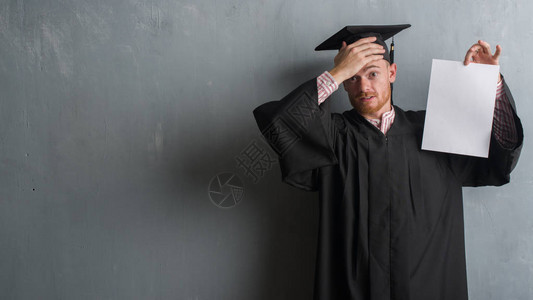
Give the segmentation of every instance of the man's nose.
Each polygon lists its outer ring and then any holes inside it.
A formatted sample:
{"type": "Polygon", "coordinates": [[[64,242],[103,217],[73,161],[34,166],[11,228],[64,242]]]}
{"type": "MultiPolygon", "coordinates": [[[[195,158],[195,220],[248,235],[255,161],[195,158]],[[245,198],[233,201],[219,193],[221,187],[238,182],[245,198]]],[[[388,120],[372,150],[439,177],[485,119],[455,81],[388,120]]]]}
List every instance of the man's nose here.
{"type": "Polygon", "coordinates": [[[361,77],[359,81],[359,87],[362,92],[366,92],[370,90],[371,84],[370,86],[370,81],[364,77],[361,77]]]}

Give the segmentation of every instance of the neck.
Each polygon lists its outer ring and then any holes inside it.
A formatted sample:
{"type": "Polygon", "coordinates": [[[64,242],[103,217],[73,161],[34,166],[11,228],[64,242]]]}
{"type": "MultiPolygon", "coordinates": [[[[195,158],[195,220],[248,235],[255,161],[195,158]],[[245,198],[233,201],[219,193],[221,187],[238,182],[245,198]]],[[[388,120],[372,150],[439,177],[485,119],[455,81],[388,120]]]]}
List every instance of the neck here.
{"type": "Polygon", "coordinates": [[[384,113],[390,112],[392,109],[392,105],[389,103],[385,104],[380,110],[376,111],[376,112],[360,114],[366,119],[374,119],[381,120],[384,113]]]}

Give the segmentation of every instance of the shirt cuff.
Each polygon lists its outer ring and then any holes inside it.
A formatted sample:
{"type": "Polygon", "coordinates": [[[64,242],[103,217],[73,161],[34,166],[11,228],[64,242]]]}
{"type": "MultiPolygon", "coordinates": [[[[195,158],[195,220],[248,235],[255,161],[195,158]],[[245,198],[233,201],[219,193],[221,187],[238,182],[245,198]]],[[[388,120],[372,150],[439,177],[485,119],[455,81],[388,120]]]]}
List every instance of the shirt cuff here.
{"type": "Polygon", "coordinates": [[[518,142],[518,136],[515,124],[514,117],[513,109],[507,96],[504,90],[503,83],[503,78],[498,84],[497,89],[495,106],[493,122],[493,132],[496,139],[504,148],[509,149],[513,149],[518,142]]]}
{"type": "Polygon", "coordinates": [[[502,97],[504,95],[503,82],[503,77],[502,80],[498,82],[497,87],[496,93],[496,97],[497,99],[502,97]]]}
{"type": "Polygon", "coordinates": [[[334,78],[332,76],[328,71],[326,71],[317,77],[317,82],[318,100],[318,104],[320,104],[326,100],[330,95],[338,89],[338,85],[334,78]]]}

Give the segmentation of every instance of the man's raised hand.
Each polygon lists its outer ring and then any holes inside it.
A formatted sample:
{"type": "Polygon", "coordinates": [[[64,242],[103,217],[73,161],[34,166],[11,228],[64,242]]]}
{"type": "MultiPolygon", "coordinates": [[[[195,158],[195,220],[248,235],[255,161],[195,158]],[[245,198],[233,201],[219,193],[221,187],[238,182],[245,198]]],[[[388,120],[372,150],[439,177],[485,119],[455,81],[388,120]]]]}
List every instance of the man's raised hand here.
{"type": "Polygon", "coordinates": [[[369,37],[367,38],[363,38],[354,43],[348,45],[343,40],[341,49],[334,59],[334,68],[329,72],[338,84],[339,84],[352,77],[361,70],[364,66],[373,61],[383,59],[383,54],[385,53],[385,49],[380,44],[373,43],[378,38],[374,37],[369,37]]]}
{"type": "MultiPolygon", "coordinates": [[[[485,41],[479,40],[477,44],[472,45],[465,55],[464,65],[468,65],[470,63],[475,63],[495,65],[499,65],[499,57],[501,56],[502,48],[499,44],[498,46],[497,44],[495,53],[493,55],[489,44],[485,41]]],[[[499,81],[501,81],[501,75],[499,75],[499,81]]]]}
{"type": "Polygon", "coordinates": [[[487,42],[480,40],[476,44],[472,45],[467,52],[465,57],[464,64],[467,65],[472,62],[475,63],[498,65],[499,63],[499,58],[501,54],[502,49],[500,45],[497,45],[494,55],[492,54],[490,46],[487,42]]]}

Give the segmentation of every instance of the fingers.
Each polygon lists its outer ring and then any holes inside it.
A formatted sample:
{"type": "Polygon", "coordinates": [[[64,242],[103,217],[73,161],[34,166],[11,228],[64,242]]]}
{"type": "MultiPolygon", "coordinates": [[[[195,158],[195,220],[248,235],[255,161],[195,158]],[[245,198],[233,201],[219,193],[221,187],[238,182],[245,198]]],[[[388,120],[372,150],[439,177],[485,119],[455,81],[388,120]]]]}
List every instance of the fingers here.
{"type": "Polygon", "coordinates": [[[361,58],[367,56],[372,55],[380,55],[382,58],[382,54],[386,51],[382,45],[372,42],[376,40],[376,37],[369,37],[371,38],[366,38],[359,40],[353,44],[349,45],[350,52],[353,54],[359,54],[361,58]]]}
{"type": "Polygon", "coordinates": [[[488,54],[492,54],[490,47],[490,46],[487,42],[480,40],[478,41],[478,45],[480,45],[482,50],[483,50],[483,53],[488,54]]]}
{"type": "Polygon", "coordinates": [[[339,50],[339,60],[343,60],[342,56],[343,57],[356,57],[360,60],[367,56],[378,55],[381,59],[385,51],[384,46],[372,42],[376,40],[376,37],[367,37],[369,38],[364,38],[357,41],[351,44],[347,45],[345,41],[342,42],[342,46],[339,50]]]}
{"type": "Polygon", "coordinates": [[[499,60],[500,54],[501,56],[502,48],[499,44],[498,46],[497,44],[495,53],[493,57],[495,60],[499,60]]]}
{"type": "Polygon", "coordinates": [[[477,54],[481,48],[482,47],[478,44],[474,44],[474,45],[470,47],[470,48],[467,52],[464,61],[464,65],[468,65],[473,60],[473,56],[477,54]]]}
{"type": "Polygon", "coordinates": [[[492,55],[490,44],[480,39],[477,44],[472,45],[465,56],[464,65],[468,65],[472,62],[477,63],[492,64],[497,65],[502,49],[500,45],[497,45],[494,55],[492,55]]]}
{"type": "Polygon", "coordinates": [[[367,38],[361,39],[349,45],[347,45],[346,49],[352,51],[363,51],[370,48],[377,49],[383,49],[383,46],[373,42],[377,39],[374,37],[369,37],[371,38],[367,38]]]}
{"type": "Polygon", "coordinates": [[[374,55],[380,55],[382,58],[385,51],[385,50],[381,45],[373,44],[369,46],[363,45],[359,47],[350,49],[351,53],[360,55],[360,57],[364,57],[374,55]]]}
{"type": "Polygon", "coordinates": [[[479,40],[478,43],[482,47],[483,51],[483,54],[486,55],[485,63],[492,64],[498,64],[499,62],[499,58],[501,54],[502,49],[500,45],[497,45],[496,48],[494,55],[492,55],[492,52],[489,43],[485,42],[486,41],[479,40]]]}
{"type": "Polygon", "coordinates": [[[343,50],[347,47],[347,45],[345,41],[342,41],[341,48],[340,47],[339,52],[343,50]]]}
{"type": "Polygon", "coordinates": [[[366,65],[371,62],[383,60],[384,58],[383,53],[379,53],[379,54],[370,55],[365,58],[366,60],[365,66],[366,65]]]}
{"type": "Polygon", "coordinates": [[[465,56],[464,61],[465,62],[463,62],[465,66],[469,64],[471,60],[473,53],[472,55],[471,50],[467,51],[467,52],[465,56]]]}
{"type": "MultiPolygon", "coordinates": [[[[351,44],[349,46],[353,47],[357,47],[363,45],[363,44],[367,44],[374,43],[377,39],[378,38],[374,36],[370,36],[372,37],[362,38],[351,44]]],[[[377,45],[379,44],[374,44],[377,45]]]]}

